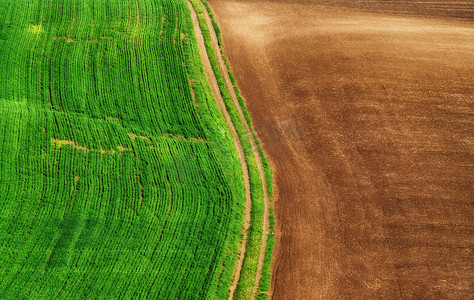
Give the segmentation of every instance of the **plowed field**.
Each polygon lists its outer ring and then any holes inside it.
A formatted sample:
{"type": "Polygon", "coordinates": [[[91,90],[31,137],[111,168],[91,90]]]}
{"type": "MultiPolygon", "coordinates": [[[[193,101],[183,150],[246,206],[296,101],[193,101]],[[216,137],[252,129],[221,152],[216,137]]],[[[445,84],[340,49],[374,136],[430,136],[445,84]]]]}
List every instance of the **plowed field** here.
{"type": "Polygon", "coordinates": [[[273,163],[277,191],[275,209],[279,231],[273,273],[273,299],[470,299],[473,293],[474,197],[473,187],[474,139],[474,40],[473,5],[466,1],[289,1],[210,0],[222,30],[224,46],[259,136],[273,163]]]}

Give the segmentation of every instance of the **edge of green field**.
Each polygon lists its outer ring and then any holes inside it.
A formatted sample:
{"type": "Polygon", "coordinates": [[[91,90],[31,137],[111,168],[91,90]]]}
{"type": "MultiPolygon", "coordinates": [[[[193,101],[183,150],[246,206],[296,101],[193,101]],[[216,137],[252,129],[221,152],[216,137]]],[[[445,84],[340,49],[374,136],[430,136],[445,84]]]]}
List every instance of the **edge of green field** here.
{"type": "MultiPolygon", "coordinates": [[[[264,211],[263,189],[256,160],[251,147],[248,134],[228,91],[222,74],[220,70],[211,40],[210,32],[206,22],[204,12],[199,4],[199,0],[190,0],[198,16],[200,27],[203,34],[210,62],[217,79],[221,93],[227,109],[241,141],[244,151],[249,173],[251,189],[252,204],[251,209],[251,217],[245,256],[238,284],[234,295],[235,299],[247,299],[251,297],[257,272],[262,236],[263,217],[264,211]]],[[[226,65],[228,73],[239,101],[240,106],[247,122],[257,143],[258,150],[263,163],[269,198],[272,203],[273,189],[273,172],[270,164],[263,151],[254,131],[251,118],[231,70],[229,62],[222,47],[223,46],[221,32],[213,14],[208,4],[205,0],[201,0],[205,7],[210,17],[218,39],[218,44],[226,65]]],[[[273,257],[274,237],[274,227],[275,221],[272,207],[269,210],[269,226],[270,232],[267,237],[264,262],[257,291],[257,299],[267,299],[269,296],[269,291],[271,284],[271,261],[273,257]]]]}
{"type": "Polygon", "coordinates": [[[214,97],[206,77],[203,65],[201,60],[194,30],[191,15],[188,13],[187,23],[189,30],[188,34],[192,35],[192,39],[183,39],[189,43],[184,45],[186,50],[191,50],[185,54],[189,57],[188,62],[194,62],[188,70],[194,93],[198,104],[197,108],[204,124],[206,129],[214,129],[214,132],[210,133],[214,138],[213,148],[224,170],[232,170],[232,172],[225,174],[230,185],[234,191],[236,191],[235,215],[224,250],[226,254],[224,256],[220,268],[220,273],[216,279],[216,291],[209,291],[208,297],[213,298],[227,298],[229,293],[228,287],[232,284],[234,266],[238,256],[238,246],[242,238],[241,225],[243,222],[243,214],[245,203],[245,189],[242,178],[243,175],[240,166],[238,155],[232,140],[231,134],[223,116],[216,105],[214,97]],[[233,160],[228,160],[231,155],[233,160]],[[223,134],[226,138],[221,138],[223,134]],[[232,174],[237,174],[237,176],[232,176],[232,174]]]}

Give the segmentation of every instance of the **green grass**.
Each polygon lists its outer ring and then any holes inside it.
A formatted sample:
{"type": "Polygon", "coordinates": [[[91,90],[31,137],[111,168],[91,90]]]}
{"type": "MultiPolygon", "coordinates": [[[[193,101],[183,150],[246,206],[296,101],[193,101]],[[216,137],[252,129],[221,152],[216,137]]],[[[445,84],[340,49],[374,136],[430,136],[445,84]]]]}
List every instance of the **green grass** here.
{"type": "Polygon", "coordinates": [[[230,284],[241,230],[244,194],[241,170],[228,128],[216,105],[205,79],[187,5],[183,0],[78,1],[0,0],[0,183],[0,294],[2,298],[62,299],[133,298],[147,297],[155,299],[190,298],[226,298],[230,284]]]}

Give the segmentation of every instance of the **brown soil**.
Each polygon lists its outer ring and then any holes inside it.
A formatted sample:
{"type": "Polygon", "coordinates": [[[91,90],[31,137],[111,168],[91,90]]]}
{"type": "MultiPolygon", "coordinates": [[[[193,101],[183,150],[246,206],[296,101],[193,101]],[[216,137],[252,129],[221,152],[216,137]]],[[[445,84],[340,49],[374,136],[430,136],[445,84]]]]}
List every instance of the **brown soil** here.
{"type": "MultiPolygon", "coordinates": [[[[225,49],[252,116],[256,130],[273,164],[277,191],[275,206],[279,232],[273,268],[273,299],[473,299],[474,190],[474,23],[458,19],[469,15],[462,1],[453,2],[449,14],[410,10],[404,16],[404,6],[393,6],[385,12],[384,1],[374,1],[373,12],[351,7],[354,3],[333,0],[330,6],[319,5],[318,1],[281,1],[210,0],[223,33],[225,49]]],[[[440,5],[449,1],[430,1],[440,5]]]]}
{"type": "Polygon", "coordinates": [[[234,281],[230,288],[230,296],[231,298],[237,286],[245,254],[248,234],[248,229],[250,225],[251,209],[251,200],[249,176],[244,152],[240,140],[229,115],[226,109],[225,104],[220,91],[217,80],[212,68],[205,46],[204,38],[200,28],[198,18],[194,9],[191,3],[187,1],[188,6],[190,10],[197,42],[199,47],[200,55],[206,75],[208,81],[215,98],[218,106],[225,119],[230,131],[238,153],[242,171],[246,195],[245,198],[245,207],[242,236],[242,242],[239,248],[239,256],[237,260],[234,275],[234,281]]]}

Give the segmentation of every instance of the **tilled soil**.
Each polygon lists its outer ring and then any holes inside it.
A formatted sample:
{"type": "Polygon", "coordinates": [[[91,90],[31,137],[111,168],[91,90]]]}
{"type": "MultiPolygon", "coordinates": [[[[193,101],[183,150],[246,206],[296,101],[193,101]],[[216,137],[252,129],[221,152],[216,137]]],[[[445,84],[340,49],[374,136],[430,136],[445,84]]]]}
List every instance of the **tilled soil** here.
{"type": "Polygon", "coordinates": [[[331,1],[330,6],[318,1],[260,1],[210,0],[223,33],[226,51],[252,116],[253,124],[274,167],[277,192],[275,201],[278,235],[273,272],[273,299],[469,299],[473,297],[474,193],[474,24],[464,5],[451,6],[449,13],[432,13],[394,6],[389,9],[380,1],[368,11],[363,7],[354,8],[353,2],[331,1]]]}

